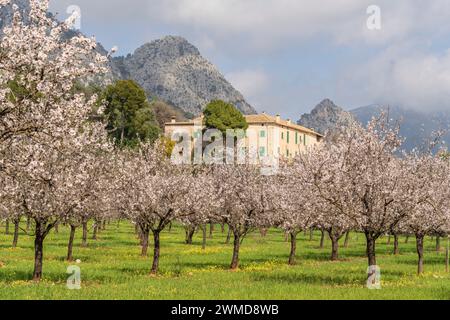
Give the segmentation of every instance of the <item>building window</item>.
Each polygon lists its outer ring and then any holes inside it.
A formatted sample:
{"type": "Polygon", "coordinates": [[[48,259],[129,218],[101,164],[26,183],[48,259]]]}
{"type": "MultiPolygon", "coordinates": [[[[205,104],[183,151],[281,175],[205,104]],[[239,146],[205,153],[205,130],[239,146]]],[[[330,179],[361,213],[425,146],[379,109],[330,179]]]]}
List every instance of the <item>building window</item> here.
{"type": "Polygon", "coordinates": [[[266,152],[265,147],[260,147],[259,149],[259,153],[260,157],[264,157],[266,154],[266,152]]]}
{"type": "Polygon", "coordinates": [[[284,132],[282,132],[281,135],[281,139],[284,139],[284,132]]]}
{"type": "Polygon", "coordinates": [[[286,152],[286,156],[289,157],[289,149],[287,149],[286,152]]]}
{"type": "Polygon", "coordinates": [[[288,130],[286,134],[287,134],[287,143],[290,143],[290,133],[288,130]]]}
{"type": "Polygon", "coordinates": [[[261,132],[260,130],[260,136],[261,138],[265,138],[266,136],[266,131],[262,130],[261,132]]]}
{"type": "Polygon", "coordinates": [[[296,132],[295,135],[295,143],[297,146],[298,142],[298,132],[296,132]]]}
{"type": "Polygon", "coordinates": [[[303,140],[305,147],[307,145],[306,140],[306,134],[304,134],[303,140]]]}

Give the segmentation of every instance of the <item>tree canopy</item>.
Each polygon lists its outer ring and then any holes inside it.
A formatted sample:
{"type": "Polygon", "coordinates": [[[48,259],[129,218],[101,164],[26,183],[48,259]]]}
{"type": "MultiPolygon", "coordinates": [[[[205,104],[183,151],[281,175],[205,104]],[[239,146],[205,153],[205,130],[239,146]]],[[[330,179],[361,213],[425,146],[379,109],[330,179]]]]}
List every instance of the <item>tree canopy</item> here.
{"type": "Polygon", "coordinates": [[[225,133],[227,129],[241,129],[245,130],[248,128],[248,124],[245,118],[239,110],[233,105],[220,100],[214,100],[208,104],[204,111],[205,120],[205,124],[207,128],[214,128],[219,130],[225,133]]]}
{"type": "Polygon", "coordinates": [[[141,141],[147,141],[154,142],[159,136],[160,130],[155,120],[154,114],[145,92],[138,84],[131,80],[120,80],[109,86],[105,90],[102,97],[105,105],[105,115],[107,119],[107,129],[111,138],[115,139],[116,144],[120,146],[135,146],[141,141]]]}

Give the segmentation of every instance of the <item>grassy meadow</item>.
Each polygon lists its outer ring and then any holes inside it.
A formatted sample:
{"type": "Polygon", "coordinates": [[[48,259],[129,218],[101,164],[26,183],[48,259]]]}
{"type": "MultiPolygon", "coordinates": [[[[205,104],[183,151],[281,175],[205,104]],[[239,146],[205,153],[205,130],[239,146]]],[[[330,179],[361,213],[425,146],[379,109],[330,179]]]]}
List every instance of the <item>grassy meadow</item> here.
{"type": "Polygon", "coordinates": [[[365,287],[367,261],[364,256],[365,243],[363,234],[352,234],[349,247],[340,249],[340,262],[329,262],[331,242],[327,239],[325,249],[319,249],[320,234],[315,234],[313,242],[309,240],[309,235],[300,234],[298,245],[298,265],[288,267],[287,262],[290,247],[281,230],[271,230],[264,239],[258,232],[250,234],[243,243],[240,256],[240,271],[228,271],[232,253],[232,245],[225,245],[226,232],[222,234],[217,226],[212,239],[208,239],[206,251],[201,248],[201,232],[195,235],[193,246],[184,244],[184,229],[180,226],[174,226],[169,234],[167,230],[162,234],[161,247],[160,274],[155,277],[149,275],[151,264],[151,249],[147,258],[140,257],[140,247],[132,225],[122,221],[120,225],[112,223],[98,235],[98,241],[90,240],[88,248],[81,248],[81,229],[77,231],[73,257],[80,260],[82,290],[70,290],[66,289],[67,267],[73,264],[65,261],[69,233],[67,228],[61,226],[58,235],[53,230],[46,240],[44,252],[44,279],[39,285],[29,281],[33,267],[33,239],[21,233],[18,248],[11,248],[12,235],[5,235],[4,226],[0,230],[0,299],[148,299],[152,300],[183,299],[388,299],[450,299],[450,274],[445,272],[445,252],[435,253],[435,242],[427,238],[425,250],[425,274],[420,277],[416,275],[417,256],[413,237],[407,245],[400,239],[400,256],[391,255],[392,245],[387,244],[387,238],[380,239],[377,244],[377,255],[382,275],[382,290],[370,290],[365,287]]]}

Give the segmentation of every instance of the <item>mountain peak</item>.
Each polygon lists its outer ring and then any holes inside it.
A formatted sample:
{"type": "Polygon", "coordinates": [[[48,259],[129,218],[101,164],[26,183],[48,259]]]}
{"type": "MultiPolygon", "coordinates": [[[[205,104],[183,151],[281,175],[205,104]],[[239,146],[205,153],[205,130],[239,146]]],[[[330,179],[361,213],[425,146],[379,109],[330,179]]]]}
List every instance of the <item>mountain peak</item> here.
{"type": "Polygon", "coordinates": [[[137,49],[134,54],[137,55],[144,54],[150,57],[161,56],[159,57],[164,57],[167,59],[174,59],[179,57],[192,55],[195,56],[199,56],[201,55],[198,49],[184,38],[179,36],[167,36],[160,39],[152,41],[143,45],[137,49]]]}
{"type": "Polygon", "coordinates": [[[338,106],[331,100],[327,98],[323,100],[312,110],[312,113],[323,112],[321,111],[326,110],[334,112],[342,112],[343,110],[342,108],[338,106]]]}
{"type": "Polygon", "coordinates": [[[312,110],[310,114],[303,114],[298,122],[298,124],[315,130],[322,134],[324,134],[338,124],[343,125],[349,124],[353,119],[351,114],[335,104],[332,100],[328,99],[324,99],[312,110]]]}
{"type": "Polygon", "coordinates": [[[182,37],[176,36],[168,36],[145,44],[130,55],[114,59],[114,70],[118,71],[119,77],[133,79],[143,87],[149,94],[154,95],[189,114],[199,115],[210,101],[219,99],[234,105],[245,114],[252,114],[256,111],[247,103],[241,93],[236,90],[225,78],[216,67],[204,58],[196,47],[182,37]]]}

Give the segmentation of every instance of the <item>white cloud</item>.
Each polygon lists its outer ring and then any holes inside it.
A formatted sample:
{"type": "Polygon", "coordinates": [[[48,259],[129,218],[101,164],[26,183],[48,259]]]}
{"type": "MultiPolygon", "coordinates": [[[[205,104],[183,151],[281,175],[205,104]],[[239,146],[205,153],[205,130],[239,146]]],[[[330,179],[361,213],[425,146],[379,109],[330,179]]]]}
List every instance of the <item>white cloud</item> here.
{"type": "Polygon", "coordinates": [[[348,81],[354,89],[355,95],[365,96],[368,101],[406,107],[424,111],[443,109],[450,109],[450,49],[441,54],[421,53],[409,46],[392,46],[371,61],[364,65],[356,67],[345,76],[343,81],[348,81]]]}
{"type": "Polygon", "coordinates": [[[269,75],[261,69],[252,70],[248,69],[227,73],[226,78],[237,90],[241,92],[249,103],[260,111],[270,111],[271,104],[268,101],[274,93],[269,75]]]}
{"type": "MultiPolygon", "coordinates": [[[[69,4],[78,4],[82,10],[82,24],[85,18],[114,31],[133,24],[139,21],[139,41],[149,41],[163,32],[175,33],[186,37],[215,63],[222,60],[224,70],[230,80],[253,104],[267,108],[267,101],[274,101],[288,95],[292,101],[303,101],[319,100],[327,95],[347,105],[356,106],[360,103],[391,103],[419,109],[448,107],[450,87],[450,54],[439,46],[450,34],[450,0],[425,1],[421,0],[319,0],[315,1],[305,0],[130,0],[125,3],[121,0],[59,0],[52,3],[55,9],[63,13],[69,4]],[[296,75],[280,75],[277,69],[300,68],[295,63],[287,68],[282,60],[284,52],[298,52],[301,60],[301,51],[305,46],[311,52],[318,51],[318,59],[310,58],[320,69],[321,64],[330,65],[329,82],[321,81],[317,90],[300,89],[292,78],[296,75]],[[369,5],[378,5],[381,9],[381,31],[369,31],[365,23],[368,17],[366,10],[369,5]],[[355,60],[369,59],[367,63],[348,61],[334,69],[340,62],[338,54],[351,56],[360,52],[364,55],[355,60]],[[324,49],[340,51],[336,56],[324,57],[319,51],[324,49]],[[246,61],[251,63],[257,59],[259,65],[264,65],[264,71],[255,69],[254,65],[246,65],[246,61]],[[240,67],[244,71],[228,72],[240,67]],[[271,90],[265,90],[270,82],[271,90]],[[333,97],[333,85],[337,93],[333,97]],[[272,80],[283,78],[284,82],[272,80]]],[[[293,103],[283,107],[298,110],[298,106],[293,103]]],[[[117,39],[113,44],[118,44],[129,39],[117,39]]]]}
{"type": "Polygon", "coordinates": [[[245,70],[241,71],[233,72],[227,74],[226,77],[234,87],[240,91],[245,96],[250,98],[254,98],[263,92],[268,88],[270,82],[267,74],[261,70],[245,70]]]}
{"type": "Polygon", "coordinates": [[[450,16],[450,2],[446,0],[423,1],[419,0],[379,0],[374,3],[381,8],[382,30],[376,32],[368,30],[366,23],[368,16],[366,11],[368,6],[374,4],[371,0],[323,0],[317,1],[299,0],[165,0],[157,6],[160,13],[159,19],[174,24],[182,25],[223,38],[232,39],[236,37],[242,37],[246,39],[248,45],[258,49],[262,47],[267,49],[284,45],[288,42],[298,42],[315,36],[324,35],[338,43],[349,44],[360,43],[381,45],[391,41],[404,39],[416,33],[425,32],[434,32],[438,29],[450,29],[447,22],[450,16]]]}

